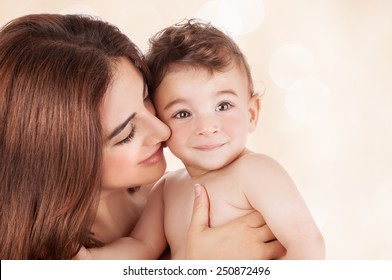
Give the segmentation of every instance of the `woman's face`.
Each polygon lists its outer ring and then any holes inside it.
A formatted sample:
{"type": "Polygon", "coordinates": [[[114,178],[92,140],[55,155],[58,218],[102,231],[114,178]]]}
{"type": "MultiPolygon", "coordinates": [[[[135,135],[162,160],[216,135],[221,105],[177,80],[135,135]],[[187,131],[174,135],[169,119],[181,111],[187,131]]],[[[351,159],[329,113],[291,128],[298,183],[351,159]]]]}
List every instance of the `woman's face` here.
{"type": "Polygon", "coordinates": [[[105,97],[101,110],[101,118],[103,127],[105,143],[103,154],[103,191],[134,187],[153,182],[160,178],[163,174],[166,168],[166,163],[162,152],[163,146],[162,142],[168,139],[170,132],[168,127],[155,117],[155,112],[151,102],[146,98],[147,94],[147,88],[141,74],[133,64],[127,58],[122,58],[116,65],[114,78],[105,97]]]}

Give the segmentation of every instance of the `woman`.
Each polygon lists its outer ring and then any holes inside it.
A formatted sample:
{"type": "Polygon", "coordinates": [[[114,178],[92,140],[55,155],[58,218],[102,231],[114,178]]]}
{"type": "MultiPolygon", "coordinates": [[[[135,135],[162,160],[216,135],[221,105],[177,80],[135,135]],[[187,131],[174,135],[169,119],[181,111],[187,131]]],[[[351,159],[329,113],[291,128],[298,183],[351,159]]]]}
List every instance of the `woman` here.
{"type": "MultiPolygon", "coordinates": [[[[1,202],[0,219],[0,259],[73,259],[83,245],[88,248],[105,245],[129,233],[138,219],[148,195],[150,185],[162,176],[166,167],[162,151],[164,141],[171,135],[169,129],[155,117],[153,108],[148,98],[148,86],[151,82],[150,74],[137,47],[115,27],[105,22],[75,15],[29,15],[14,20],[0,31],[0,198],[1,202]]],[[[275,258],[283,251],[277,242],[268,243],[273,237],[267,227],[260,227],[264,220],[255,214],[243,218],[219,228],[208,229],[208,200],[204,189],[197,189],[192,225],[188,233],[187,258],[230,258],[230,252],[239,251],[249,258],[275,258]],[[219,248],[219,240],[233,238],[230,248],[219,248]],[[255,246],[249,252],[243,240],[259,241],[260,246],[255,246]],[[230,235],[233,230],[243,231],[241,239],[230,235]]]]}

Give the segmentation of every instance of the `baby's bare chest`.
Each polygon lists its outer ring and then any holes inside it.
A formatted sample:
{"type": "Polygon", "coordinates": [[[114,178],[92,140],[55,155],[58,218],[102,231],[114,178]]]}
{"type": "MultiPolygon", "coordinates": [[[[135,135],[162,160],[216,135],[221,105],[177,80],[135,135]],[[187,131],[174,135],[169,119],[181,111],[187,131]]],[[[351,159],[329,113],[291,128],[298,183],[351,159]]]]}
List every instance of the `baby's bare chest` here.
{"type": "MultiPolygon", "coordinates": [[[[165,211],[164,215],[165,233],[172,252],[172,258],[180,259],[184,258],[185,250],[186,238],[192,215],[194,198],[194,191],[193,184],[186,183],[179,186],[169,186],[165,191],[165,211]]],[[[245,215],[253,211],[244,194],[235,186],[224,185],[224,182],[219,183],[209,182],[204,182],[209,196],[210,205],[209,220],[209,227],[215,227],[220,226],[234,219],[245,215]]]]}

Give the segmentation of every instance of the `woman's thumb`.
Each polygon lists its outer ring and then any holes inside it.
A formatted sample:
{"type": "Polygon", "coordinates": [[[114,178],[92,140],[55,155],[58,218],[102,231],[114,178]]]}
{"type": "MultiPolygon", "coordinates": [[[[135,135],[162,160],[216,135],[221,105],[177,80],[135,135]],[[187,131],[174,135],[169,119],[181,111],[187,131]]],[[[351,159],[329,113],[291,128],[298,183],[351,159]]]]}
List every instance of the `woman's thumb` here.
{"type": "Polygon", "coordinates": [[[209,202],[208,195],[204,187],[198,184],[197,183],[194,187],[195,197],[194,201],[193,212],[190,226],[189,231],[194,233],[203,231],[204,230],[209,227],[209,202]]]}

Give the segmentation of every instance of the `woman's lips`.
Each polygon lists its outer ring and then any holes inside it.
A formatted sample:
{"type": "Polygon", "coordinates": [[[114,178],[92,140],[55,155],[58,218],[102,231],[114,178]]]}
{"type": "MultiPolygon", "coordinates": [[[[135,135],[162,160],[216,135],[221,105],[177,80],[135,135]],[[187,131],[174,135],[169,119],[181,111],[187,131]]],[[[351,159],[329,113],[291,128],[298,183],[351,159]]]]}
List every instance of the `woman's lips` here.
{"type": "Polygon", "coordinates": [[[150,156],[146,159],[140,162],[139,164],[148,165],[152,165],[157,163],[162,159],[163,153],[163,148],[162,146],[150,156]]]}

